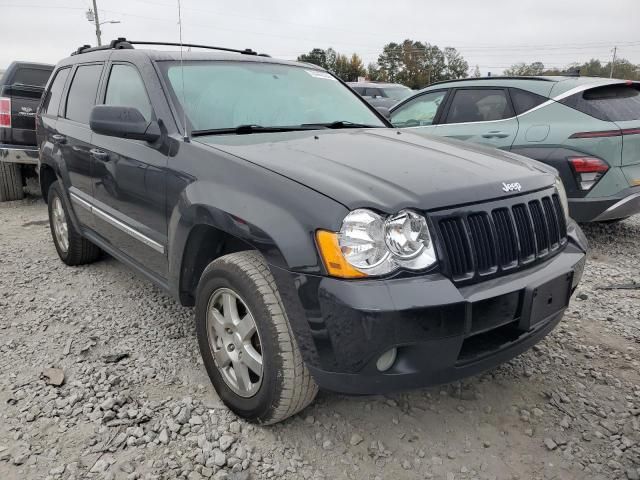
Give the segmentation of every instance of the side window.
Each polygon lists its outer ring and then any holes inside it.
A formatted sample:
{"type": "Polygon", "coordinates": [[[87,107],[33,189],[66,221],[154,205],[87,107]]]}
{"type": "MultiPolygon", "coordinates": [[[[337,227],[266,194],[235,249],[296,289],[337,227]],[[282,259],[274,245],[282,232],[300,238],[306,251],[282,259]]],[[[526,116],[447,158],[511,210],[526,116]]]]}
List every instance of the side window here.
{"type": "Polygon", "coordinates": [[[519,115],[547,101],[548,99],[540,95],[516,88],[510,88],[509,90],[516,114],[519,115]]]}
{"type": "Polygon", "coordinates": [[[446,94],[445,90],[424,94],[411,100],[400,107],[391,114],[391,123],[397,127],[408,127],[427,126],[432,125],[439,108],[446,94]]]}
{"type": "Polygon", "coordinates": [[[70,87],[66,105],[66,118],[83,124],[88,124],[91,110],[95,103],[98,85],[103,66],[101,65],[84,65],[77,68],[70,87]]]}
{"type": "Polygon", "coordinates": [[[466,90],[457,90],[449,108],[445,123],[479,122],[504,119],[514,116],[513,112],[504,90],[496,89],[470,89],[466,90]]]}
{"type": "Polygon", "coordinates": [[[104,104],[108,105],[133,107],[139,110],[147,121],[150,121],[152,116],[152,109],[143,81],[135,67],[127,65],[117,64],[111,68],[104,104]]]}
{"type": "Polygon", "coordinates": [[[365,89],[361,87],[352,87],[354,91],[360,95],[364,95],[365,89]]]}
{"type": "Polygon", "coordinates": [[[70,68],[65,68],[58,71],[53,81],[49,90],[47,91],[46,96],[43,102],[42,113],[48,115],[56,117],[58,114],[60,102],[66,81],[70,72],[70,68]]]}

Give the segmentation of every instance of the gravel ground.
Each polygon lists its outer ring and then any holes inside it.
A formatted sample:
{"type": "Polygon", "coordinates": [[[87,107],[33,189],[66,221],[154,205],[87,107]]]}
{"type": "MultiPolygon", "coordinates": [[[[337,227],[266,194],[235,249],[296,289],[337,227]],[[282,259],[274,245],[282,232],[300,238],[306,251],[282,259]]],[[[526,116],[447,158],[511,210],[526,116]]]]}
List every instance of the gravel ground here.
{"type": "Polygon", "coordinates": [[[592,248],[583,280],[562,323],[543,343],[506,365],[465,382],[382,397],[347,397],[321,392],[316,402],[302,413],[275,427],[259,428],[241,421],[226,411],[210,385],[197,350],[193,313],[110,257],[81,268],[66,267],[58,260],[50,237],[45,204],[34,197],[0,206],[0,479],[237,479],[282,478],[371,479],[420,478],[449,479],[640,479],[640,289],[619,287],[640,283],[640,215],[617,224],[585,227],[592,248]]]}

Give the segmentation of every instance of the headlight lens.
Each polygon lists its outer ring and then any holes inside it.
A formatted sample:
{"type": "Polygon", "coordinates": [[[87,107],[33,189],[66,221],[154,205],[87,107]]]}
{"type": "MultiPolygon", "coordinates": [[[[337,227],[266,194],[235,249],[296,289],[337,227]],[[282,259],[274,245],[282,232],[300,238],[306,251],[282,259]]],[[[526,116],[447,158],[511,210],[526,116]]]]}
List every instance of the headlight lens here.
{"type": "Polygon", "coordinates": [[[384,274],[393,270],[393,266],[390,262],[390,254],[384,242],[384,219],[375,212],[365,209],[359,209],[353,211],[346,216],[339,234],[339,244],[343,255],[349,264],[361,271],[376,275],[384,274]]]}
{"type": "Polygon", "coordinates": [[[385,218],[374,212],[366,209],[358,209],[348,214],[344,221],[338,236],[338,240],[342,254],[347,262],[358,270],[368,275],[382,275],[390,272],[400,267],[416,270],[427,268],[436,262],[436,256],[426,219],[421,215],[409,210],[404,210],[393,216],[385,218]]]}
{"type": "Polygon", "coordinates": [[[405,267],[413,269],[420,269],[425,268],[436,262],[435,252],[426,220],[423,216],[408,210],[404,210],[386,220],[385,225],[385,242],[396,262],[405,267]]]}
{"type": "Polygon", "coordinates": [[[560,201],[564,210],[565,218],[567,221],[569,218],[569,208],[568,201],[565,188],[562,181],[559,177],[556,177],[555,186],[556,190],[557,190],[560,201]]]}

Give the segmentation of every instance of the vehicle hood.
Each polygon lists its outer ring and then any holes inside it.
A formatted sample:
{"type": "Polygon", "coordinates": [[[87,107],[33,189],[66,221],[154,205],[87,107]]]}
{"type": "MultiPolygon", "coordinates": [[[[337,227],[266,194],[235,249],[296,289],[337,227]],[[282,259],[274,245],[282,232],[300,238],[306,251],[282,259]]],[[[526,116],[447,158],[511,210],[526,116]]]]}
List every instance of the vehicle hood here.
{"type": "Polygon", "coordinates": [[[371,207],[390,214],[404,208],[431,210],[511,196],[519,192],[503,192],[503,183],[520,183],[523,193],[554,185],[555,178],[552,170],[541,166],[538,162],[510,153],[437,137],[427,137],[407,131],[388,128],[325,130],[197,137],[193,140],[200,142],[278,173],[334,199],[349,208],[371,207]]]}

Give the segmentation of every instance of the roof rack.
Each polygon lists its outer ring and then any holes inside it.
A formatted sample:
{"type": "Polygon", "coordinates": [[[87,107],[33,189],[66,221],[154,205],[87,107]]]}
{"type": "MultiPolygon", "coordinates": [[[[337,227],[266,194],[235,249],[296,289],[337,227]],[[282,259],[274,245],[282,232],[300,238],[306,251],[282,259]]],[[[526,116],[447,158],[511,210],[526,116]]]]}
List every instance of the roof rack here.
{"type": "Polygon", "coordinates": [[[134,45],[147,45],[170,46],[198,48],[216,50],[256,56],[270,57],[269,55],[263,53],[259,54],[255,51],[251,49],[244,49],[244,50],[198,44],[167,42],[143,41],[138,41],[128,40],[122,36],[117,39],[112,41],[107,45],[95,47],[91,47],[90,45],[84,45],[80,47],[70,55],[75,55],[94,51],[114,49],[130,49],[134,48],[134,45]]]}
{"type": "Polygon", "coordinates": [[[554,80],[540,76],[499,76],[474,77],[446,80],[435,82],[428,85],[429,87],[433,85],[448,83],[481,80],[532,80],[552,82],[554,80]]]}

